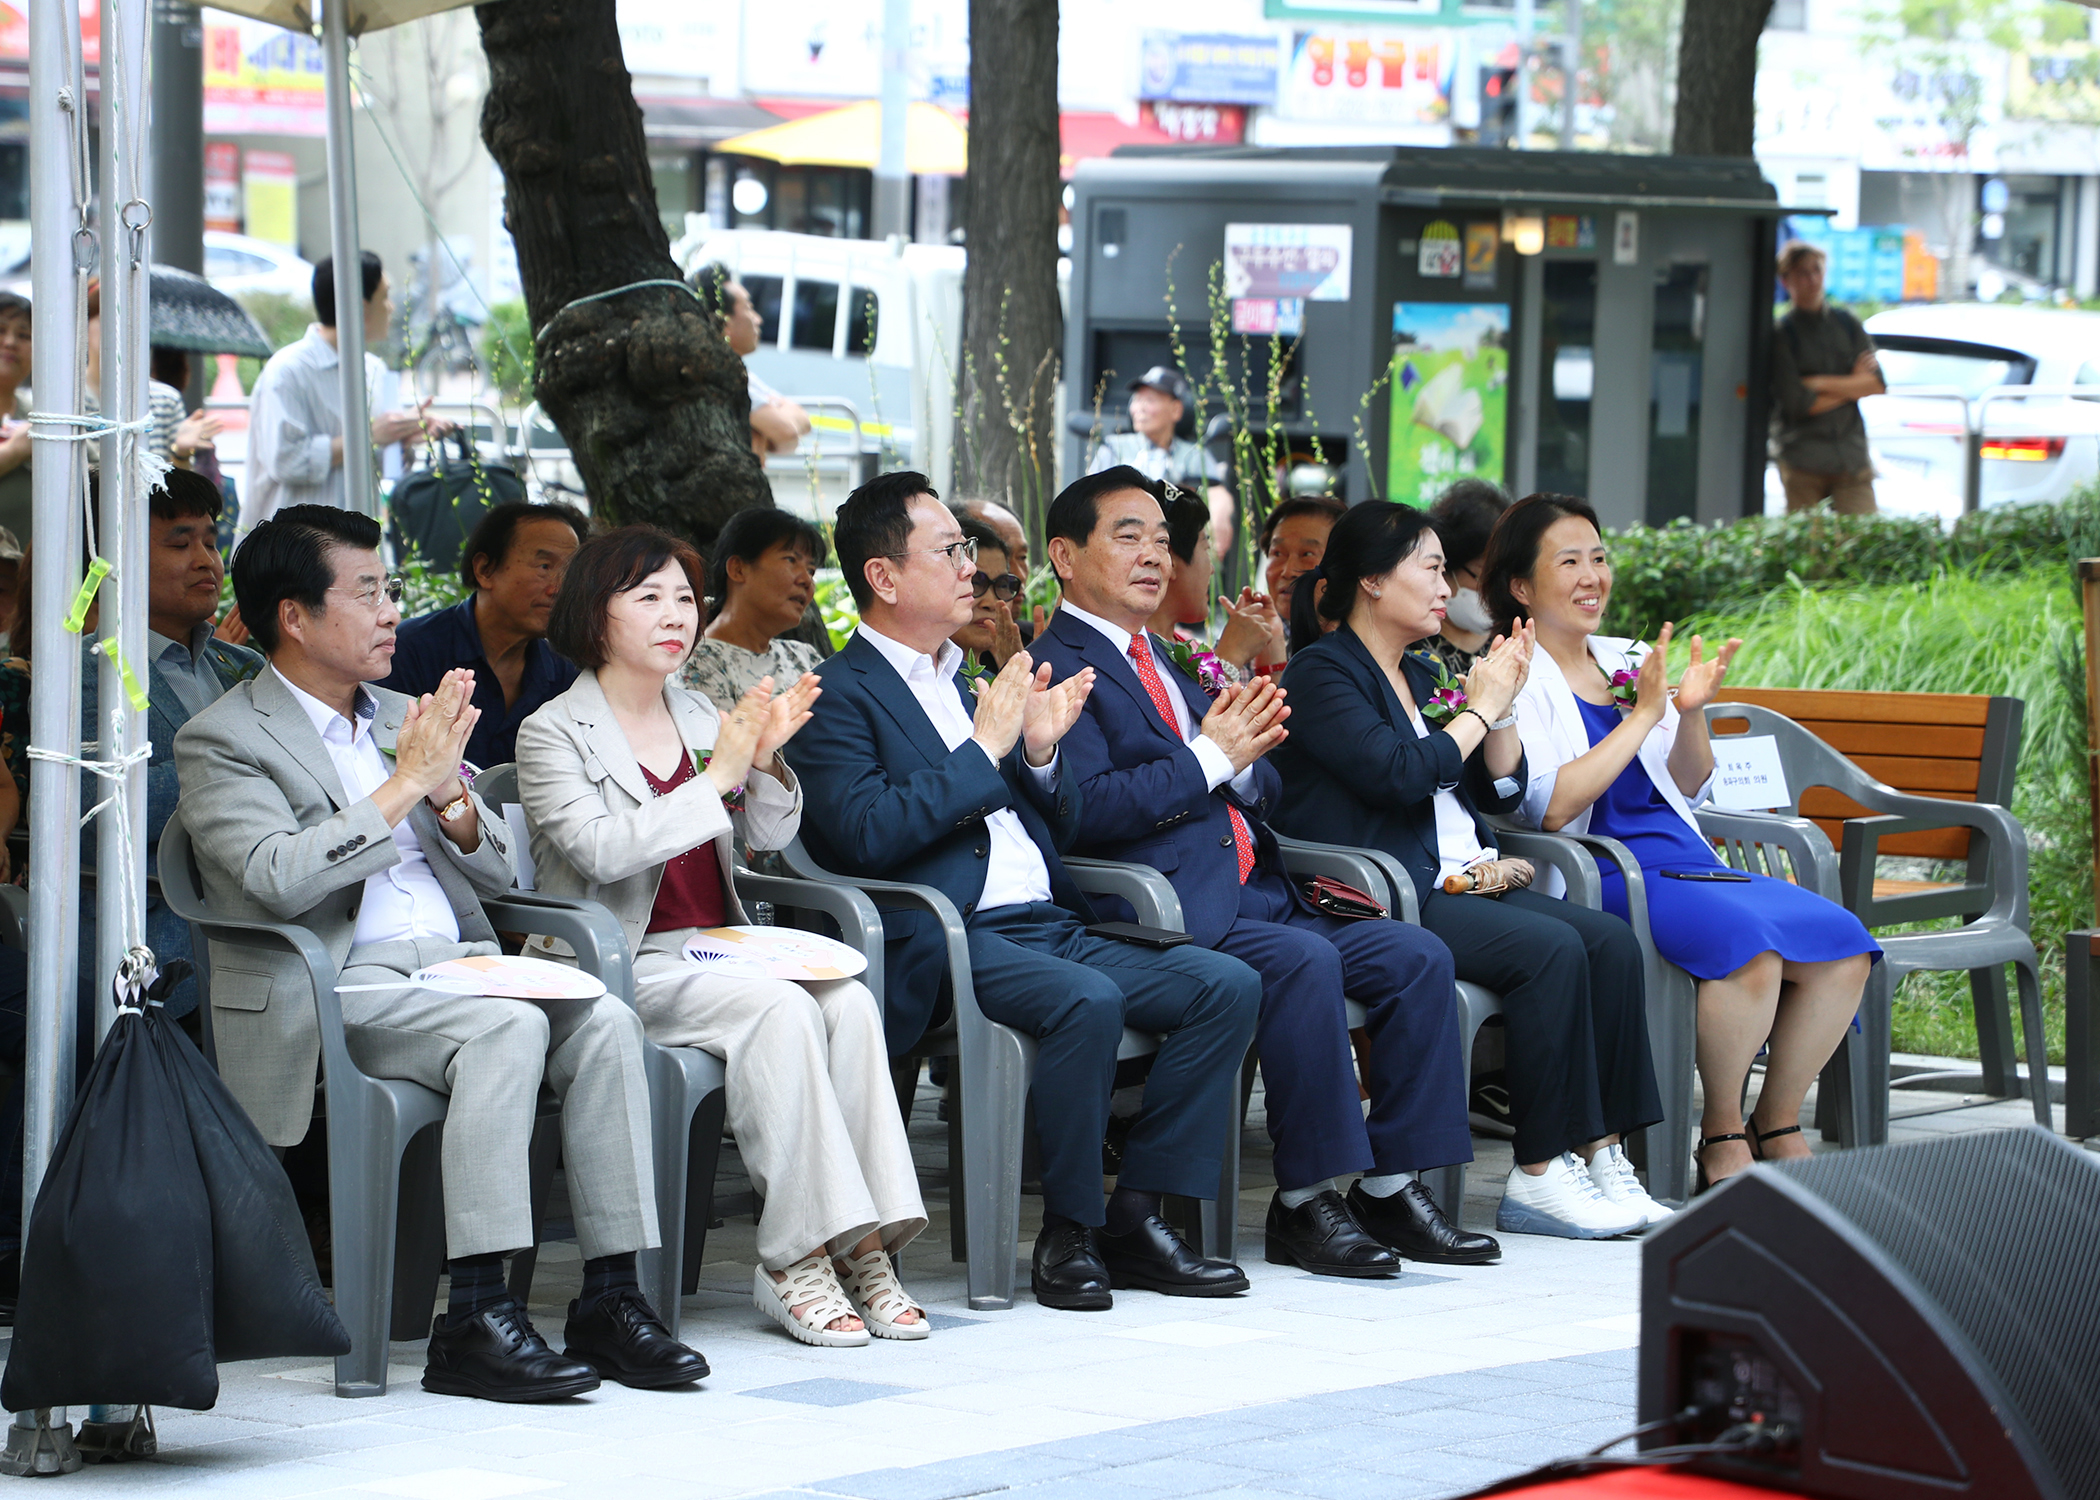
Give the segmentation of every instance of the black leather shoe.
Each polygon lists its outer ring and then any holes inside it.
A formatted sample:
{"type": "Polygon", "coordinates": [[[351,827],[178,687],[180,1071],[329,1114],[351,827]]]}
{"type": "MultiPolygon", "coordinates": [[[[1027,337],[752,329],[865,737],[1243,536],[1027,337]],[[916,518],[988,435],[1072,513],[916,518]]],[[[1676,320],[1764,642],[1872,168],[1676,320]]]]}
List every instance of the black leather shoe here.
{"type": "Polygon", "coordinates": [[[1097,1311],[1111,1309],[1113,1301],[1109,1274],[1095,1246],[1096,1229],[1067,1221],[1046,1226],[1039,1235],[1033,1254],[1031,1287],[1040,1305],[1063,1310],[1097,1311]]]}
{"type": "Polygon", "coordinates": [[[1351,1185],[1345,1205],[1363,1230],[1409,1259],[1442,1264],[1487,1264],[1500,1260],[1500,1243],[1489,1235],[1465,1231],[1449,1221],[1420,1182],[1411,1180],[1397,1194],[1378,1198],[1363,1192],[1360,1183],[1351,1185]]]}
{"type": "Polygon", "coordinates": [[[1121,1235],[1098,1230],[1095,1238],[1112,1287],[1139,1287],[1172,1296],[1209,1297],[1227,1296],[1247,1291],[1249,1283],[1244,1273],[1235,1263],[1199,1257],[1164,1219],[1150,1214],[1138,1227],[1121,1235]]]}
{"type": "Polygon", "coordinates": [[[622,1287],[600,1297],[579,1313],[577,1302],[572,1301],[566,1326],[564,1357],[592,1366],[601,1376],[634,1388],[653,1389],[694,1382],[707,1376],[711,1370],[703,1355],[672,1338],[664,1325],[637,1289],[622,1287]]]}
{"type": "Polygon", "coordinates": [[[1403,1267],[1399,1256],[1359,1226],[1338,1192],[1328,1189],[1295,1208],[1285,1208],[1279,1196],[1273,1197],[1266,1220],[1265,1258],[1270,1264],[1298,1266],[1314,1274],[1360,1278],[1380,1278],[1398,1274],[1403,1267]]]}
{"type": "Polygon", "coordinates": [[[532,1326],[522,1305],[507,1297],[455,1323],[449,1315],[439,1316],[433,1324],[422,1386],[426,1391],[506,1402],[541,1402],[582,1394],[600,1386],[600,1377],[589,1365],[555,1354],[532,1326]]]}

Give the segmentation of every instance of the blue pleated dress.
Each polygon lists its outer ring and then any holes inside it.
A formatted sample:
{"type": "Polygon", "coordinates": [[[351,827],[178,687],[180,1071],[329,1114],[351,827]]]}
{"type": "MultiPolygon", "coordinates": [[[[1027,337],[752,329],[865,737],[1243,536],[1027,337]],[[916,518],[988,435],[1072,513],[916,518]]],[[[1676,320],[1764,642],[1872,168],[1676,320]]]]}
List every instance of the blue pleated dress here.
{"type": "MultiPolygon", "coordinates": [[[[1701,981],[1726,977],[1766,950],[1796,962],[1826,962],[1865,953],[1880,957],[1880,947],[1854,915],[1812,891],[1756,873],[1748,881],[1704,882],[1668,878],[1662,871],[1726,868],[1711,846],[1689,827],[1657,789],[1641,761],[1633,760],[1592,807],[1589,832],[1626,843],[1643,870],[1652,933],[1660,954],[1701,981]]],[[[1592,747],[1620,726],[1621,714],[1617,707],[1577,700],[1592,747]]],[[[1605,908],[1625,919],[1628,913],[1624,880],[1614,866],[1601,862],[1605,908]]]]}

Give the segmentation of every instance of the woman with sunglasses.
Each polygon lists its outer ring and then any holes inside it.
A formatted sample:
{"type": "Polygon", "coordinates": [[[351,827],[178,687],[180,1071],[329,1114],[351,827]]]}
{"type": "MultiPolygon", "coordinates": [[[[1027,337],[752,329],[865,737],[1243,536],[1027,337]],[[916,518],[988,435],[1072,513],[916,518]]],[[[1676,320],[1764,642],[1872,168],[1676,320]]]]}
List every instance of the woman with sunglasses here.
{"type": "Polygon", "coordinates": [[[965,653],[965,665],[986,668],[996,673],[1023,645],[1018,619],[1023,580],[1014,572],[1006,542],[982,523],[958,516],[966,540],[976,545],[976,570],[973,580],[975,603],[971,621],[953,634],[951,640],[965,653]]]}
{"type": "Polygon", "coordinates": [[[815,593],[814,571],[828,556],[823,535],[813,524],[790,512],[771,507],[753,507],[732,514],[718,535],[707,580],[711,612],[705,632],[682,671],[681,684],[705,696],[725,715],[764,677],[779,683],[794,682],[817,667],[823,656],[813,646],[786,635],[800,623],[815,593]]]}

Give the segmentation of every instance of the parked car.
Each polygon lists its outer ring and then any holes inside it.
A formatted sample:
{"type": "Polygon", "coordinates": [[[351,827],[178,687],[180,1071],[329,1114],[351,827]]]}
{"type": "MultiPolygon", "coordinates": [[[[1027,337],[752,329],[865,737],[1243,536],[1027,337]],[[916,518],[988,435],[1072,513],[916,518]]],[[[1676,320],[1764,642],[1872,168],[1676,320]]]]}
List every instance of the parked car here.
{"type": "Polygon", "coordinates": [[[1970,401],[1969,422],[1982,424],[1980,505],[1988,506],[2061,500],[2100,474],[2100,314],[2060,309],[1989,304],[1930,304],[1889,309],[1866,320],[1890,394],[1861,402],[1877,473],[1878,508],[1891,513],[1934,514],[1950,520],[1963,511],[1964,415],[1961,401],[1926,391],[1959,392],[1970,401]],[[2092,394],[2000,398],[1977,406],[1984,393],[2009,385],[2062,389],[2091,386],[2092,394]]]}
{"type": "Polygon", "coordinates": [[[207,230],[204,236],[205,276],[217,290],[236,296],[260,292],[309,302],[314,266],[295,252],[272,242],[230,232],[207,230]]]}

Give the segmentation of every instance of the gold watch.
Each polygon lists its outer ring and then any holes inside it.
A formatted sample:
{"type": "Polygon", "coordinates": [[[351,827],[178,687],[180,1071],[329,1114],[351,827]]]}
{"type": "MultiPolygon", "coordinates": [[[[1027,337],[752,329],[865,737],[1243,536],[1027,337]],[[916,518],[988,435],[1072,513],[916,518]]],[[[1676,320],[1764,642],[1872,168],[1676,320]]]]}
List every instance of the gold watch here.
{"type": "Polygon", "coordinates": [[[441,821],[447,824],[454,823],[468,811],[471,805],[468,791],[463,788],[461,792],[454,800],[435,810],[441,821]]]}

